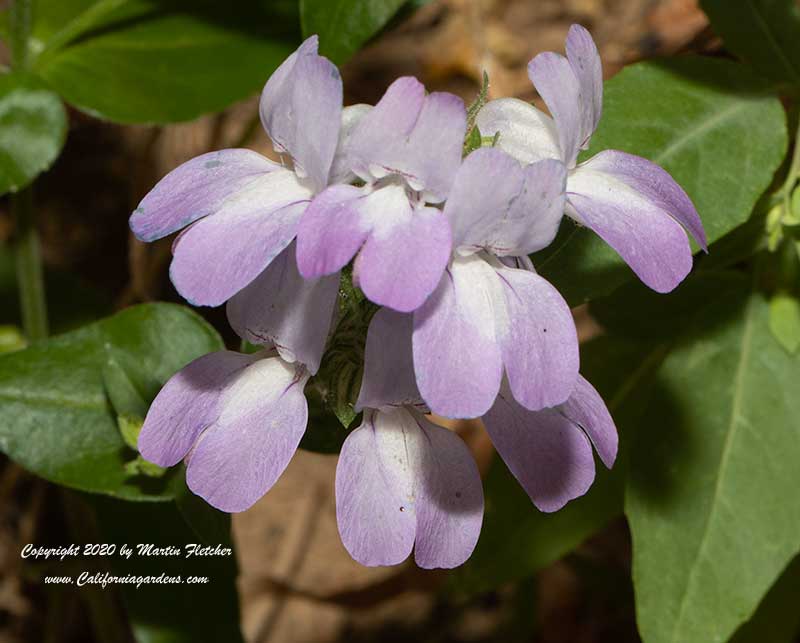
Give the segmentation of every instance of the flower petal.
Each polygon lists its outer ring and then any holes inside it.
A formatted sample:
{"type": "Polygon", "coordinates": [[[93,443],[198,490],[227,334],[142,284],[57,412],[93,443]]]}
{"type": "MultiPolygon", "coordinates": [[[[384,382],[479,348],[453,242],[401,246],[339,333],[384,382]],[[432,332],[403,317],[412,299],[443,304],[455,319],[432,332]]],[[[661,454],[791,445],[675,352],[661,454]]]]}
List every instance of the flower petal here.
{"type": "Polygon", "coordinates": [[[603,85],[602,62],[599,53],[590,33],[580,25],[575,24],[570,27],[566,41],[566,50],[567,58],[578,80],[580,89],[580,104],[582,115],[581,129],[584,133],[585,139],[581,149],[586,149],[589,139],[596,129],[602,114],[603,85]]]}
{"type": "Polygon", "coordinates": [[[318,55],[318,37],[314,35],[305,40],[298,49],[273,73],[264,88],[260,100],[260,113],[262,124],[279,152],[287,152],[292,156],[296,170],[301,177],[309,176],[316,191],[321,191],[328,183],[328,176],[337,146],[342,108],[342,81],[337,68],[327,59],[318,55]]]}
{"type": "Polygon", "coordinates": [[[566,401],[575,387],[579,366],[579,351],[576,329],[569,307],[556,289],[541,277],[529,271],[502,267],[497,270],[503,285],[507,314],[507,326],[498,330],[505,370],[515,399],[527,409],[534,410],[555,406],[566,401]]]}
{"type": "Polygon", "coordinates": [[[566,168],[559,160],[551,159],[536,162],[524,168],[513,158],[501,150],[492,148],[481,148],[469,155],[464,161],[458,173],[444,210],[453,227],[454,245],[462,254],[485,249],[498,256],[526,255],[548,246],[555,238],[565,205],[566,168]]]}
{"type": "MultiPolygon", "coordinates": [[[[378,431],[378,423],[383,421],[381,412],[367,412],[361,426],[349,434],[342,447],[336,471],[335,489],[338,529],[345,548],[356,561],[367,566],[390,565],[398,564],[408,557],[413,547],[416,530],[416,520],[413,499],[413,474],[407,467],[407,446],[403,430],[378,431]],[[398,466],[386,466],[394,458],[398,466]]],[[[415,445],[413,432],[408,441],[413,449],[415,445]]]]}
{"type": "Polygon", "coordinates": [[[371,301],[404,312],[410,312],[419,307],[438,285],[451,253],[450,223],[439,209],[428,207],[412,207],[402,186],[392,185],[377,190],[362,200],[359,206],[363,219],[370,222],[372,229],[356,259],[353,275],[355,281],[371,301]]]}
{"type": "Polygon", "coordinates": [[[596,390],[586,379],[579,375],[576,387],[569,399],[560,408],[562,414],[584,431],[592,442],[605,466],[610,469],[613,465],[616,458],[618,446],[618,436],[615,424],[604,402],[596,390]]]}
{"type": "Polygon", "coordinates": [[[479,473],[470,453],[458,436],[425,420],[421,414],[404,407],[368,413],[362,426],[348,436],[342,449],[336,475],[337,518],[343,543],[355,560],[366,565],[386,565],[397,564],[407,558],[416,539],[415,561],[423,568],[454,567],[464,562],[473,550],[478,538],[483,515],[483,497],[479,473]]]}
{"type": "Polygon", "coordinates": [[[462,146],[466,128],[466,112],[462,99],[449,93],[435,92],[425,96],[424,86],[413,77],[403,77],[392,83],[376,106],[361,119],[352,134],[350,149],[354,171],[364,180],[371,181],[393,174],[403,175],[413,189],[428,193],[426,201],[439,202],[445,199],[461,161],[462,146]]]}
{"type": "Polygon", "coordinates": [[[536,56],[528,65],[528,74],[535,87],[544,100],[556,123],[561,152],[560,157],[569,168],[574,167],[579,150],[591,134],[584,131],[582,119],[581,90],[580,84],[568,60],[561,55],[551,52],[544,52],[536,56]]]}
{"type": "Polygon", "coordinates": [[[579,150],[588,148],[589,141],[597,126],[602,112],[602,66],[599,54],[589,32],[579,25],[573,25],[569,31],[566,44],[567,58],[552,52],[546,52],[538,55],[528,65],[528,75],[556,121],[563,160],[569,168],[574,167],[579,150]]]}
{"type": "Polygon", "coordinates": [[[289,362],[299,362],[305,365],[312,375],[318,371],[332,321],[338,296],[339,278],[338,274],[307,281],[301,277],[297,269],[294,243],[287,248],[252,282],[228,301],[227,314],[231,326],[240,337],[252,343],[275,347],[282,358],[289,362]]]}
{"type": "Polygon", "coordinates": [[[591,229],[616,250],[645,284],[657,292],[669,292],[683,280],[692,268],[692,253],[686,233],[679,223],[663,208],[664,200],[651,200],[651,194],[639,191],[616,176],[593,168],[591,161],[578,167],[569,177],[567,188],[567,214],[591,229]]]}
{"type": "Polygon", "coordinates": [[[701,220],[691,200],[681,186],[660,166],[644,158],[616,150],[604,150],[582,164],[581,168],[602,173],[614,178],[638,193],[652,204],[672,217],[688,231],[703,250],[707,251],[707,238],[701,220]]]}
{"type": "Polygon", "coordinates": [[[421,398],[415,379],[412,352],[412,343],[413,319],[411,315],[399,313],[387,308],[382,308],[373,316],[368,329],[364,359],[364,369],[360,391],[355,409],[372,408],[377,409],[387,405],[417,404],[421,398]]]}
{"type": "Polygon", "coordinates": [[[219,414],[220,397],[225,388],[230,385],[233,378],[257,359],[257,355],[246,355],[229,351],[219,351],[197,358],[170,378],[162,388],[150,406],[138,439],[138,448],[143,458],[164,467],[175,465],[186,456],[202,430],[215,421],[219,414]]]}
{"type": "Polygon", "coordinates": [[[174,169],[157,183],[144,198],[130,217],[130,228],[141,241],[149,242],[168,235],[201,218],[216,213],[226,201],[268,173],[280,169],[280,166],[253,151],[244,149],[226,149],[201,155],[186,162],[174,169]]]}
{"type": "Polygon", "coordinates": [[[592,448],[585,434],[556,409],[529,411],[516,402],[508,390],[504,389],[500,393],[495,403],[483,418],[484,424],[497,451],[537,507],[543,512],[553,512],[563,507],[567,502],[584,494],[593,483],[595,472],[592,448]]]}
{"type": "Polygon", "coordinates": [[[219,415],[200,437],[189,458],[186,477],[188,487],[218,509],[228,512],[240,512],[250,507],[268,491],[283,472],[295,452],[306,427],[308,411],[303,389],[308,376],[304,368],[289,364],[278,357],[269,357],[255,361],[238,375],[232,383],[226,386],[219,399],[219,415]]]}
{"type": "Polygon", "coordinates": [[[496,146],[521,162],[526,164],[545,159],[561,159],[562,157],[556,125],[552,118],[530,104],[515,98],[503,98],[490,101],[480,110],[476,118],[476,123],[483,137],[491,137],[498,135],[496,146]]]}
{"type": "Polygon", "coordinates": [[[428,440],[422,442],[426,447],[422,480],[416,510],[417,521],[415,555],[416,563],[423,568],[452,568],[463,564],[472,554],[479,536],[483,520],[484,502],[481,480],[477,466],[468,448],[461,438],[451,431],[433,424],[417,413],[411,413],[428,440]]]}
{"type": "Polygon", "coordinates": [[[356,126],[367,113],[372,109],[372,105],[362,104],[356,104],[345,107],[342,111],[342,121],[336,153],[333,160],[329,180],[330,184],[349,183],[357,177],[350,166],[351,162],[350,149],[352,134],[356,126]]]}
{"type": "Polygon", "coordinates": [[[451,222],[454,247],[463,253],[472,252],[487,248],[492,252],[505,249],[506,244],[499,240],[505,230],[506,216],[522,189],[523,172],[519,162],[501,150],[494,148],[479,148],[464,159],[455,179],[452,190],[444,208],[444,213],[451,222]]]}
{"type": "Polygon", "coordinates": [[[370,225],[363,220],[359,207],[363,194],[362,189],[347,185],[335,185],[328,188],[314,198],[300,221],[297,234],[297,261],[300,274],[307,280],[338,272],[353,258],[369,234],[370,225]]]}
{"type": "Polygon", "coordinates": [[[256,278],[266,267],[294,238],[300,217],[307,207],[310,192],[299,183],[294,173],[287,170],[273,171],[227,201],[215,216],[202,219],[183,232],[175,241],[170,274],[173,283],[180,294],[194,305],[216,306],[224,302],[256,278]]]}
{"type": "Polygon", "coordinates": [[[494,269],[481,258],[473,255],[468,257],[456,257],[446,272],[436,290],[414,314],[413,351],[416,380],[423,398],[433,412],[452,418],[468,418],[480,416],[490,408],[498,392],[503,371],[501,352],[495,334],[498,316],[502,319],[505,308],[500,281],[494,269]]]}

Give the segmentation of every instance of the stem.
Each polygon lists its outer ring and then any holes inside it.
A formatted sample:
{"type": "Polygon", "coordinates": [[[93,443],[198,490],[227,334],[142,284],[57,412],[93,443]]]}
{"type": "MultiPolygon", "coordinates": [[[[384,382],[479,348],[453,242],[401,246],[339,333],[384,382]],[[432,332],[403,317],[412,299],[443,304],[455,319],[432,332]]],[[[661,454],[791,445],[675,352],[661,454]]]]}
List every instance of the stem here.
{"type": "Polygon", "coordinates": [[[783,200],[785,206],[788,207],[789,200],[794,186],[800,174],[800,120],[798,120],[798,128],[794,142],[794,148],[791,163],[784,183],[777,193],[778,197],[783,200]]]}
{"type": "Polygon", "coordinates": [[[29,62],[29,40],[32,22],[33,6],[33,0],[12,0],[9,15],[9,27],[11,62],[12,69],[26,70],[29,62]]]}
{"type": "Polygon", "coordinates": [[[16,268],[23,328],[28,340],[32,342],[46,338],[48,334],[48,325],[42,265],[38,235],[34,224],[33,205],[33,191],[31,186],[11,196],[16,226],[15,250],[16,260],[16,268]]]}
{"type": "MultiPolygon", "coordinates": [[[[33,187],[31,186],[11,196],[11,203],[16,225],[16,236],[14,244],[16,259],[16,268],[23,326],[24,331],[29,341],[36,341],[46,338],[48,333],[47,315],[42,266],[38,235],[35,227],[33,203],[33,187]]],[[[10,35],[11,65],[14,70],[27,70],[29,63],[29,43],[33,14],[33,0],[12,0],[10,11],[10,35]]]]}

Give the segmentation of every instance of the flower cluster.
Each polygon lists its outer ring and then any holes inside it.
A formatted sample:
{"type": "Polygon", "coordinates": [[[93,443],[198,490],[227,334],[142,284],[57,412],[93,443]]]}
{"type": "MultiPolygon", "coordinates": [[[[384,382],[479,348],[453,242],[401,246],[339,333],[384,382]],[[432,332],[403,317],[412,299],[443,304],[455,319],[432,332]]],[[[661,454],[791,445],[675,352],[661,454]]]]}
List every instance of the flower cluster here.
{"type": "Polygon", "coordinates": [[[147,195],[129,220],[139,239],[150,241],[183,229],[174,242],[170,276],[179,293],[195,305],[215,306],[226,302],[230,324],[242,338],[264,348],[253,355],[221,350],[195,360],[169,380],[153,403],[140,434],[139,447],[144,458],[165,467],[187,460],[187,485],[214,506],[229,512],[244,511],[268,491],[286,467],[307,428],[308,408],[303,388],[319,369],[337,314],[341,271],[352,263],[352,281],[377,308],[367,330],[362,383],[356,404],[364,419],[343,444],[336,475],[336,508],[341,538],[352,557],[366,565],[396,564],[413,552],[420,567],[453,567],[467,560],[477,541],[483,517],[483,494],[478,469],[461,437],[426,418],[429,411],[450,418],[481,418],[498,452],[539,509],[552,512],[586,492],[594,479],[594,449],[608,468],[617,454],[616,428],[599,394],[579,373],[578,340],[569,307],[554,287],[536,273],[528,255],[551,244],[565,213],[609,243],[648,286],[660,292],[672,290],[691,270],[692,256],[687,231],[705,248],[702,224],[688,196],[663,169],[639,157],[607,150],[577,165],[579,150],[586,149],[602,113],[602,75],[599,55],[588,31],[573,25],[567,39],[566,56],[544,52],[530,62],[529,74],[552,116],[516,99],[492,100],[481,108],[475,122],[485,144],[462,159],[468,119],[462,100],[448,93],[428,93],[415,78],[398,78],[375,106],[342,107],[342,83],[335,65],[317,53],[317,37],[308,38],[268,80],[260,100],[261,123],[286,164],[277,164],[249,150],[233,149],[203,154],[172,171],[147,195]]]}

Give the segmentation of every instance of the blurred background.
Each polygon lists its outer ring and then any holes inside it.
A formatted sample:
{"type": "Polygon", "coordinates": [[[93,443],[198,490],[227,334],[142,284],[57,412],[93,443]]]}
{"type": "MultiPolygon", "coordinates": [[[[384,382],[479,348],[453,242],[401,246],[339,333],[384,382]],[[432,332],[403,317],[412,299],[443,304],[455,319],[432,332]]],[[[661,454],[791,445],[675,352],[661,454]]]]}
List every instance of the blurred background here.
{"type": "MultiPolygon", "coordinates": [[[[239,559],[242,620],[246,641],[264,643],[385,641],[453,642],[510,641],[572,642],[637,641],[630,574],[630,543],[625,521],[619,518],[563,559],[548,563],[535,574],[487,591],[479,580],[491,564],[485,547],[495,547],[498,558],[513,564],[515,541],[497,538],[483,548],[483,567],[467,567],[453,573],[421,571],[411,563],[388,569],[367,569],[352,561],[341,545],[336,528],[333,488],[336,457],[300,451],[276,486],[251,510],[232,519],[239,559]]],[[[270,156],[272,147],[258,124],[255,96],[220,113],[182,124],[154,127],[113,125],[70,109],[68,143],[55,165],[37,182],[36,197],[51,306],[58,333],[137,302],[155,300],[180,301],[167,279],[171,239],[145,245],[131,237],[126,223],[131,210],[160,177],[187,159],[212,149],[246,145],[270,156]]],[[[541,50],[562,51],[568,26],[578,22],[590,29],[601,51],[606,77],[637,60],[686,52],[714,53],[719,46],[695,0],[435,0],[406,10],[343,67],[346,104],[377,101],[394,77],[415,74],[429,89],[453,91],[469,103],[478,91],[483,69],[491,76],[490,97],[511,96],[537,100],[526,74],[526,63],[541,50]]],[[[5,459],[0,462],[0,643],[98,640],[90,627],[86,605],[74,590],[43,586],[43,567],[22,560],[18,554],[24,543],[69,543],[55,488],[5,459]]],[[[471,445],[485,474],[492,466],[494,453],[479,427],[466,423],[456,427],[471,445]]],[[[8,256],[0,256],[0,311],[14,308],[13,269],[8,256]]],[[[200,311],[234,345],[222,308],[200,311]]],[[[0,201],[0,242],[6,242],[12,227],[6,198],[0,201]]],[[[600,331],[580,308],[576,313],[583,338],[600,331]]],[[[487,506],[487,521],[493,520],[492,506],[487,506]]]]}

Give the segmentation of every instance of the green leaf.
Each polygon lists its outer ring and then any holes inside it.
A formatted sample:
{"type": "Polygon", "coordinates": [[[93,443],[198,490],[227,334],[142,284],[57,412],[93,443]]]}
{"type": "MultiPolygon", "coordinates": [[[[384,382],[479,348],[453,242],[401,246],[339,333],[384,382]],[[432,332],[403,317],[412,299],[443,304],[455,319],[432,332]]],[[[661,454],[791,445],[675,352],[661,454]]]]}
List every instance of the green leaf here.
{"type": "Polygon", "coordinates": [[[710,19],[714,31],[722,37],[727,48],[751,64],[765,77],[800,85],[800,8],[795,0],[738,0],[734,2],[727,0],[701,0],[701,6],[710,19]]]}
{"type": "Polygon", "coordinates": [[[499,457],[495,459],[484,483],[485,499],[485,515],[480,540],[470,559],[451,578],[451,587],[456,592],[469,595],[493,589],[508,582],[522,579],[565,555],[623,511],[623,496],[627,466],[626,447],[627,438],[634,434],[646,400],[653,373],[663,357],[664,349],[662,345],[606,336],[593,340],[581,347],[582,372],[597,387],[610,409],[622,438],[620,453],[613,469],[609,471],[596,460],[596,479],[589,492],[557,512],[549,514],[538,511],[499,457]]]}
{"type": "Polygon", "coordinates": [[[15,72],[0,75],[0,193],[15,192],[31,183],[38,175],[52,165],[62,148],[66,137],[67,121],[63,104],[57,95],[46,87],[41,81],[30,75],[15,72]]]}
{"type": "MultiPolygon", "coordinates": [[[[778,99],[765,93],[766,85],[742,65],[723,60],[688,57],[668,61],[639,63],[626,68],[605,84],[604,113],[587,157],[605,149],[617,149],[642,156],[664,167],[687,192],[698,210],[711,243],[746,221],[758,199],[771,182],[786,153],[787,138],[785,113],[778,99]]],[[[555,285],[572,305],[610,293],[622,283],[635,277],[619,256],[596,235],[565,220],[554,244],[532,257],[538,271],[555,285]]]]}
{"type": "Polygon", "coordinates": [[[653,643],[703,643],[726,640],[752,615],[765,593],[800,548],[800,505],[788,500],[800,484],[800,399],[797,395],[800,361],[789,356],[772,337],[768,329],[769,308],[763,297],[743,290],[715,303],[699,317],[691,335],[665,361],[658,375],[659,386],[654,394],[631,457],[631,471],[626,496],[626,509],[633,537],[633,570],[639,629],[644,640],[653,643]]]}
{"type": "Polygon", "coordinates": [[[481,133],[475,122],[478,113],[486,103],[488,98],[489,82],[489,76],[484,70],[482,80],[482,84],[478,94],[474,100],[467,109],[467,121],[466,134],[463,146],[463,156],[465,157],[483,145],[481,133]]]}
{"type": "Polygon", "coordinates": [[[295,4],[286,1],[237,3],[236,8],[211,0],[69,0],[42,0],[38,9],[34,35],[34,49],[43,49],[34,62],[34,69],[71,104],[95,116],[123,123],[160,123],[189,120],[207,112],[219,110],[258,91],[272,72],[296,47],[299,35],[295,4]]]}
{"type": "MultiPolygon", "coordinates": [[[[181,556],[139,556],[135,550],[129,559],[116,555],[109,559],[112,573],[119,575],[182,577],[183,583],[177,584],[120,585],[137,643],[194,643],[198,641],[218,641],[241,643],[242,637],[239,626],[239,610],[236,586],[237,567],[235,553],[225,556],[199,556],[185,557],[185,548],[181,556]],[[190,576],[208,577],[208,583],[187,584],[186,579],[190,576]]],[[[134,547],[139,543],[165,547],[184,548],[187,544],[198,543],[197,536],[181,518],[183,511],[172,502],[146,505],[128,503],[96,496],[87,499],[97,512],[100,542],[122,544],[134,547]]],[[[225,533],[226,540],[215,540],[212,545],[232,547],[225,533]]]]}
{"type": "Polygon", "coordinates": [[[300,0],[300,14],[304,38],[317,33],[320,39],[320,53],[328,57],[336,64],[343,63],[386,24],[404,4],[406,0],[300,0]]]}
{"type": "Polygon", "coordinates": [[[593,300],[590,305],[591,314],[604,328],[617,335],[639,339],[653,339],[674,338],[682,333],[693,323],[698,312],[712,303],[749,287],[749,280],[742,273],[733,271],[699,272],[692,274],[672,292],[665,295],[654,291],[638,281],[630,282],[620,287],[610,296],[593,300]]]}
{"type": "Polygon", "coordinates": [[[792,295],[781,293],[776,295],[771,299],[769,310],[769,328],[776,340],[790,353],[795,353],[800,347],[800,301],[792,295]]]}
{"type": "Polygon", "coordinates": [[[143,400],[150,401],[168,378],[194,358],[224,347],[217,333],[197,315],[186,308],[169,304],[148,304],[131,308],[84,328],[35,344],[24,350],[0,356],[0,415],[5,419],[0,426],[0,450],[32,472],[53,482],[77,489],[135,500],[159,500],[173,497],[168,475],[164,480],[132,478],[125,471],[125,463],[134,459],[135,453],[127,448],[118,429],[116,413],[109,398],[113,395],[119,404],[119,392],[109,394],[107,364],[115,363],[115,372],[122,371],[143,400]]]}

